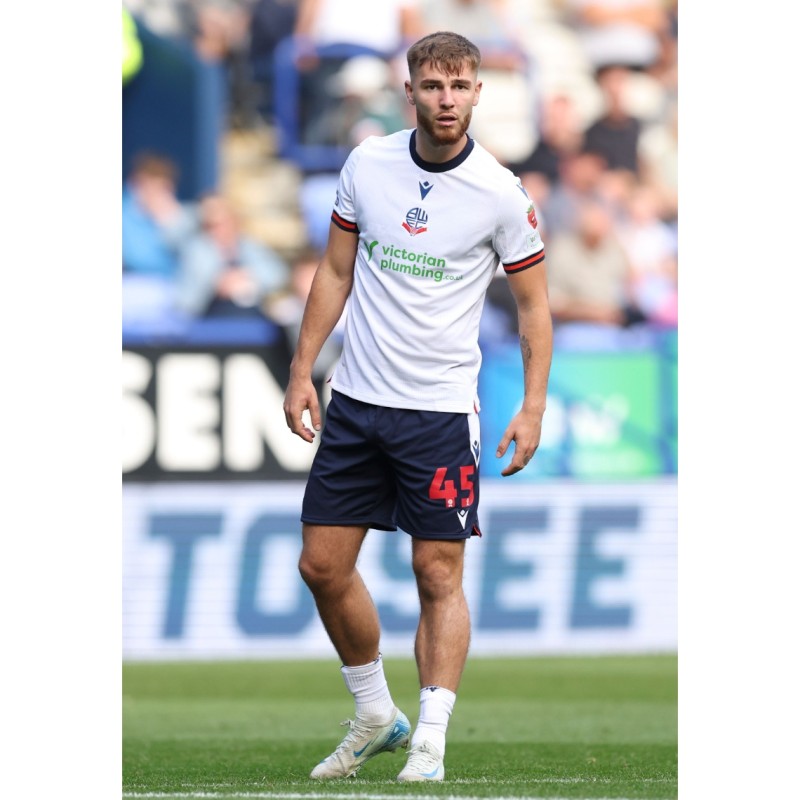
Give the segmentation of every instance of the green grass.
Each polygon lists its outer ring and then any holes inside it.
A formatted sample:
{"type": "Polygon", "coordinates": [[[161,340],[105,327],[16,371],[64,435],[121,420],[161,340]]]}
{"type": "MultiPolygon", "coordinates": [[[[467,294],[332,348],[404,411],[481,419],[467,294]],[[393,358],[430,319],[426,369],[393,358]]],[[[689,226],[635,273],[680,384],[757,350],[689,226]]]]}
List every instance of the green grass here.
{"type": "MultiPolygon", "coordinates": [[[[366,764],[355,779],[321,783],[308,780],[309,770],[335,747],[346,731],[336,723],[352,715],[352,703],[334,661],[125,664],[123,668],[123,784],[125,797],[154,793],[165,798],[196,796],[235,798],[243,796],[277,797],[290,795],[405,796],[670,799],[677,797],[677,656],[469,659],[448,732],[445,781],[441,784],[405,785],[394,781],[404,762],[402,752],[380,755],[366,764]]],[[[386,659],[386,674],[396,703],[405,710],[413,726],[418,714],[418,693],[413,660],[386,659]]]]}

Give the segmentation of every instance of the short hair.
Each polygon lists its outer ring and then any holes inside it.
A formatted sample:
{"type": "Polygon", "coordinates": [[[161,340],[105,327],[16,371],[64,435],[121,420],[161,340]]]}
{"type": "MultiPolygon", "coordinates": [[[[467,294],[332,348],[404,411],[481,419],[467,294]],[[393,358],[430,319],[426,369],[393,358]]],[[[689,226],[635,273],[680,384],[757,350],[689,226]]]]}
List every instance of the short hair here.
{"type": "Polygon", "coordinates": [[[164,178],[173,182],[177,181],[179,172],[177,166],[170,158],[151,151],[144,151],[136,154],[133,160],[131,172],[131,176],[146,176],[164,178]]]}
{"type": "Polygon", "coordinates": [[[413,44],[407,51],[407,59],[410,76],[413,78],[416,71],[425,64],[429,64],[439,69],[448,75],[458,74],[462,69],[465,61],[472,70],[477,71],[481,62],[481,55],[477,46],[463,36],[453,32],[438,31],[425,36],[413,44]]]}

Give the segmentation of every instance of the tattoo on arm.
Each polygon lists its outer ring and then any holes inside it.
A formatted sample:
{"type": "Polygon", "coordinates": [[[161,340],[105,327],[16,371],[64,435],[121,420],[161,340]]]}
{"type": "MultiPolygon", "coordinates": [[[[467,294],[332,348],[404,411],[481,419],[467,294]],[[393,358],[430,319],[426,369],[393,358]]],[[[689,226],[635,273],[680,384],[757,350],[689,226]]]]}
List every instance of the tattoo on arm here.
{"type": "Polygon", "coordinates": [[[523,333],[520,336],[520,345],[522,353],[523,363],[526,367],[531,361],[532,357],[532,349],[527,337],[523,333]]]}

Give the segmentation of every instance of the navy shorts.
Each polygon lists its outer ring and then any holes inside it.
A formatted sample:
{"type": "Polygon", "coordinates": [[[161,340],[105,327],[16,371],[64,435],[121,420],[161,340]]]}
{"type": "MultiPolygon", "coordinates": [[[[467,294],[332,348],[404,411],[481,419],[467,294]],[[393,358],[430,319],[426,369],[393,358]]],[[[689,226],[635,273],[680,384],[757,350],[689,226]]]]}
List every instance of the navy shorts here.
{"type": "Polygon", "coordinates": [[[301,518],[304,523],[317,525],[360,526],[392,531],[399,527],[412,536],[425,539],[463,539],[480,534],[478,520],[480,435],[477,413],[467,414],[389,408],[362,402],[335,391],[328,407],[320,445],[312,465],[304,497],[301,518]]]}

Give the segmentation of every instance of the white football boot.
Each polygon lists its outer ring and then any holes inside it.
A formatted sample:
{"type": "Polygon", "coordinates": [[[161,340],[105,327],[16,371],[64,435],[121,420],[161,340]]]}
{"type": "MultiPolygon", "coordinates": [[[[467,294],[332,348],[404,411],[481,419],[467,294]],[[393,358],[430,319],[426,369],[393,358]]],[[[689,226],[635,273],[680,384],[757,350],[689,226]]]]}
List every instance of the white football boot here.
{"type": "Polygon", "coordinates": [[[397,777],[397,781],[440,781],[444,779],[445,771],[443,763],[443,756],[434,745],[427,741],[423,741],[418,745],[413,747],[409,750],[407,764],[397,777]]]}
{"type": "Polygon", "coordinates": [[[393,752],[399,747],[407,747],[409,740],[410,726],[408,718],[397,707],[389,721],[377,721],[372,717],[365,716],[340,723],[349,726],[349,731],[335,751],[316,766],[309,775],[313,779],[327,779],[344,778],[354,776],[366,761],[383,752],[393,752]]]}

